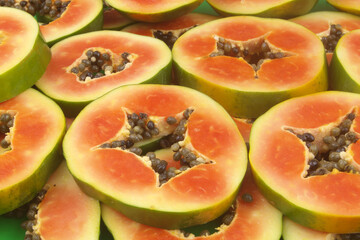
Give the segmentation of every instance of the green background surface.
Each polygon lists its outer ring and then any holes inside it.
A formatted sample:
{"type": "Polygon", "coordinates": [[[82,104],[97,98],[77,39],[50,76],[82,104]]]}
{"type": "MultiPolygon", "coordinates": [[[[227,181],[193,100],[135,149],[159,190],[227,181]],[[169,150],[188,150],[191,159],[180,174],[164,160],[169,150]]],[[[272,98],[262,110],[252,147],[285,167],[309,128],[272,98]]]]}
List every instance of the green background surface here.
{"type": "MultiPolygon", "coordinates": [[[[24,239],[25,231],[19,225],[26,219],[15,219],[7,218],[0,216],[0,240],[20,240],[24,239]]],[[[335,9],[325,2],[327,0],[320,0],[316,5],[312,11],[335,10],[335,9]]],[[[196,9],[195,12],[206,13],[210,14],[217,15],[215,11],[205,2],[201,6],[196,9]]],[[[101,231],[100,240],[111,240],[113,239],[111,235],[107,230],[103,223],[102,223],[101,227],[101,231]]]]}

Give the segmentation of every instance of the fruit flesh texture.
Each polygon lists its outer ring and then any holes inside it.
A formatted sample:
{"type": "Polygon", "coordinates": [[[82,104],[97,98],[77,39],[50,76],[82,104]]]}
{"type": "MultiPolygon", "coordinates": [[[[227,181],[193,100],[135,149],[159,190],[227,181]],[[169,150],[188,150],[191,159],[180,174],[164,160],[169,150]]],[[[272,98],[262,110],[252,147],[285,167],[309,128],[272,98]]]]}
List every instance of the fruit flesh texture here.
{"type": "Polygon", "coordinates": [[[249,139],[252,125],[252,121],[249,119],[247,119],[233,118],[238,128],[238,129],[243,137],[245,142],[249,142],[249,139]]]}
{"type": "Polygon", "coordinates": [[[346,35],[339,41],[338,46],[334,54],[333,60],[330,66],[330,86],[332,89],[351,92],[360,93],[360,77],[359,79],[360,68],[356,66],[358,65],[352,64],[360,59],[360,50],[359,46],[360,42],[360,30],[355,30],[346,35]]]}
{"type": "Polygon", "coordinates": [[[117,30],[121,29],[126,26],[132,23],[133,23],[133,21],[127,18],[117,11],[118,10],[112,9],[106,9],[108,10],[104,10],[104,18],[103,29],[110,30],[117,30]]]}
{"type": "Polygon", "coordinates": [[[86,0],[71,0],[70,4],[68,5],[66,10],[61,16],[61,17],[45,25],[41,25],[40,28],[42,34],[46,42],[51,45],[61,40],[74,34],[78,34],[97,30],[101,30],[103,22],[102,12],[103,4],[101,0],[94,0],[90,1],[86,0]]]}
{"type": "Polygon", "coordinates": [[[51,240],[64,239],[83,239],[94,240],[99,238],[100,218],[100,206],[99,202],[83,193],[74,180],[67,168],[64,160],[57,170],[52,175],[47,183],[50,188],[47,192],[43,200],[39,205],[37,224],[38,232],[44,240],[51,239],[51,240]]]}
{"type": "Polygon", "coordinates": [[[233,117],[252,118],[257,117],[273,105],[288,98],[320,91],[327,90],[327,78],[324,49],[320,40],[311,32],[300,26],[276,19],[264,19],[252,17],[233,17],[213,21],[202,25],[184,34],[175,44],[173,50],[175,74],[182,85],[194,88],[207,94],[223,105],[233,117]],[[255,79],[255,72],[251,65],[242,58],[238,58],[226,56],[208,57],[216,48],[215,35],[241,43],[263,37],[275,47],[292,54],[288,57],[264,61],[257,73],[258,78],[255,79]]]}
{"type": "MultiPolygon", "coordinates": [[[[322,127],[337,120],[350,112],[355,107],[357,113],[360,102],[358,96],[354,94],[338,92],[325,92],[289,100],[274,107],[254,122],[250,138],[250,163],[260,188],[269,201],[273,201],[276,207],[280,209],[289,218],[306,226],[322,231],[341,233],[356,232],[360,229],[360,206],[356,197],[360,194],[359,182],[360,175],[341,172],[334,172],[327,175],[304,178],[303,174],[306,164],[306,149],[303,142],[284,128],[293,128],[310,129],[322,127]]],[[[353,156],[355,165],[359,163],[359,142],[351,145],[349,154],[353,156]]],[[[359,118],[357,114],[353,131],[359,132],[359,118]]]]}
{"type": "MultiPolygon", "coordinates": [[[[248,240],[261,240],[265,239],[272,240],[278,240],[281,234],[282,214],[269,203],[265,199],[258,190],[252,178],[251,174],[247,173],[243,181],[242,186],[237,197],[237,203],[236,214],[229,226],[223,225],[219,231],[209,236],[198,236],[190,239],[203,240],[218,240],[222,239],[233,240],[239,239],[248,240]],[[253,202],[245,202],[242,198],[242,194],[250,194],[253,198],[253,202]]],[[[133,221],[115,210],[103,204],[102,207],[102,218],[112,234],[115,240],[151,240],[164,239],[168,240],[189,239],[180,235],[178,230],[171,231],[147,226],[133,221]]]]}
{"type": "Polygon", "coordinates": [[[264,0],[250,0],[245,1],[241,0],[208,0],[209,4],[218,12],[223,15],[227,16],[234,15],[254,15],[264,17],[284,18],[288,18],[297,16],[302,15],[310,11],[317,1],[315,0],[270,0],[272,1],[264,0]]]}
{"type": "MultiPolygon", "coordinates": [[[[316,34],[320,37],[328,35],[329,33],[330,24],[340,24],[345,33],[360,28],[360,17],[353,15],[345,13],[339,12],[335,12],[326,11],[322,12],[316,12],[292,19],[290,20],[304,26],[316,34]]],[[[328,64],[330,64],[332,56],[332,53],[327,53],[328,64]]]]}
{"type": "Polygon", "coordinates": [[[182,225],[199,223],[213,219],[228,207],[235,194],[245,172],[246,160],[246,147],[231,118],[227,116],[222,108],[203,95],[193,90],[176,86],[140,85],[142,86],[125,86],[108,94],[99,101],[94,102],[81,112],[72,125],[64,142],[64,152],[70,169],[75,177],[79,180],[87,183],[92,189],[88,192],[100,192],[99,198],[103,201],[136,218],[136,214],[142,214],[137,221],[147,221],[151,224],[163,225],[168,228],[176,228],[182,225]],[[213,160],[217,164],[201,164],[172,179],[160,187],[157,186],[157,176],[151,168],[134,155],[117,149],[101,149],[91,150],[96,146],[111,139],[122,128],[126,117],[121,107],[125,107],[133,112],[144,112],[151,116],[170,116],[180,112],[191,106],[195,108],[189,120],[187,137],[193,148],[204,156],[213,160]],[[78,165],[85,161],[87,166],[81,171],[76,170],[78,165]],[[88,126],[93,128],[96,134],[88,135],[88,126]],[[186,219],[190,216],[191,220],[187,219],[188,223],[180,223],[175,221],[186,219]],[[77,149],[70,148],[74,142],[79,143],[77,149]],[[112,161],[117,158],[122,161],[112,161]]]}
{"type": "Polygon", "coordinates": [[[71,37],[61,42],[52,47],[52,58],[46,71],[36,85],[40,90],[60,103],[67,116],[74,117],[72,109],[80,108],[74,111],[78,113],[87,103],[115,88],[125,84],[134,84],[149,81],[161,83],[166,83],[170,78],[169,65],[171,61],[171,54],[166,45],[160,41],[155,39],[148,39],[144,40],[144,37],[122,32],[110,31],[98,31],[71,37]],[[72,64],[90,48],[99,48],[108,49],[117,55],[126,52],[134,54],[138,57],[132,62],[130,67],[120,72],[86,82],[86,83],[78,81],[78,76],[66,70],[72,64]]]}
{"type": "Polygon", "coordinates": [[[1,175],[0,188],[0,213],[4,213],[18,207],[33,198],[37,192],[41,190],[51,172],[55,169],[58,164],[57,152],[59,143],[65,129],[65,119],[61,110],[55,103],[33,89],[29,89],[16,97],[4,102],[0,106],[1,110],[17,111],[14,126],[14,131],[11,140],[12,150],[0,154],[0,171],[1,175]],[[37,121],[31,121],[34,117],[37,121]]]}

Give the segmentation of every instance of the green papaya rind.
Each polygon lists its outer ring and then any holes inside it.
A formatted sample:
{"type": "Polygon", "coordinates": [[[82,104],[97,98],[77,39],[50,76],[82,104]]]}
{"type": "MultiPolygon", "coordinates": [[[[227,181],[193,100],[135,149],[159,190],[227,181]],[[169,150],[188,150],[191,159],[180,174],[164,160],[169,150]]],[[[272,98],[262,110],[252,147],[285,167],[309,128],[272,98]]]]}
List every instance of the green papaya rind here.
{"type": "Polygon", "coordinates": [[[249,12],[233,12],[221,9],[221,6],[217,5],[210,0],[207,1],[217,13],[224,16],[245,15],[249,15],[262,17],[273,18],[283,18],[287,19],[306,14],[314,7],[318,0],[290,0],[284,3],[279,4],[261,11],[249,12]]]}
{"type": "Polygon", "coordinates": [[[349,3],[345,3],[338,0],[327,0],[328,3],[337,9],[341,11],[348,12],[353,14],[360,15],[360,5],[358,1],[354,0],[353,3],[353,7],[349,1],[349,3]]]}

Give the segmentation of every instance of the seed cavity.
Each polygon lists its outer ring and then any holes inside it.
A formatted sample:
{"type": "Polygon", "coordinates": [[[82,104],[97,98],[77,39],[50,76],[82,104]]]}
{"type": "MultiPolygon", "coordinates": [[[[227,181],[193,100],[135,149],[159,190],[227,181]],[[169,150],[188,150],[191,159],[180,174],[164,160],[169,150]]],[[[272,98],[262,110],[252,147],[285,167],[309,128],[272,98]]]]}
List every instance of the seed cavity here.
{"type": "Polygon", "coordinates": [[[24,0],[20,1],[10,0],[0,0],[0,6],[10,7],[25,11],[34,16],[36,14],[41,15],[39,16],[44,16],[50,20],[54,20],[60,17],[66,10],[71,1],[53,0],[24,0]]]}
{"type": "Polygon", "coordinates": [[[197,24],[190,27],[181,29],[173,30],[163,30],[153,29],[151,30],[153,37],[163,41],[165,43],[166,43],[169,48],[172,49],[175,42],[178,38],[186,32],[195,27],[198,26],[197,24]]]}
{"type": "Polygon", "coordinates": [[[330,239],[337,240],[360,240],[360,233],[350,233],[348,234],[333,234],[332,238],[330,239]]]}
{"type": "Polygon", "coordinates": [[[136,58],[136,55],[125,52],[118,54],[113,53],[110,49],[96,48],[90,48],[85,50],[81,57],[77,59],[74,63],[69,66],[66,71],[69,73],[76,75],[79,82],[86,83],[94,79],[99,78],[120,72],[130,67],[132,63],[136,58]]]}
{"type": "Polygon", "coordinates": [[[15,124],[15,120],[16,112],[14,111],[1,111],[0,109],[0,154],[2,154],[11,150],[12,149],[11,138],[12,140],[13,129],[15,124]]]}
{"type": "Polygon", "coordinates": [[[303,129],[287,128],[285,129],[298,137],[304,144],[307,150],[307,163],[303,175],[305,178],[313,176],[324,175],[336,172],[344,172],[354,174],[360,174],[360,169],[358,165],[353,159],[348,150],[350,146],[358,141],[360,137],[358,133],[354,132],[352,125],[356,115],[355,110],[354,110],[335,123],[330,123],[329,125],[314,129],[303,129]]]}
{"type": "Polygon", "coordinates": [[[254,77],[258,79],[258,73],[263,63],[276,59],[288,57],[295,55],[294,53],[288,52],[276,47],[270,43],[267,39],[267,35],[263,35],[263,36],[245,41],[237,41],[230,39],[225,38],[218,36],[213,36],[216,41],[216,48],[213,52],[209,54],[209,57],[227,56],[229,57],[242,58],[253,68],[255,72],[254,77]]]}
{"type": "Polygon", "coordinates": [[[337,44],[340,39],[345,33],[345,32],[341,25],[339,24],[329,24],[329,29],[326,31],[317,35],[320,37],[323,44],[327,53],[333,53],[333,52],[335,49],[337,44]]]}

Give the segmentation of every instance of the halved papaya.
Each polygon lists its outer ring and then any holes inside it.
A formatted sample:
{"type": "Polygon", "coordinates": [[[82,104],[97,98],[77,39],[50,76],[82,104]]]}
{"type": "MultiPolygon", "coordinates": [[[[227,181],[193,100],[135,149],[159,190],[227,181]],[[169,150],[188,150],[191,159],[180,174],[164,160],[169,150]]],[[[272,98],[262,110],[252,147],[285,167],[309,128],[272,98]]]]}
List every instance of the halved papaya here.
{"type": "Polygon", "coordinates": [[[52,54],[52,58],[46,72],[36,84],[37,87],[47,95],[55,100],[61,107],[67,117],[75,117],[85,105],[109,91],[119,86],[126,84],[151,83],[159,83],[166,84],[171,78],[171,53],[166,45],[159,40],[122,32],[114,31],[99,31],[71,37],[60,42],[51,48],[52,54]]]}
{"type": "Polygon", "coordinates": [[[359,15],[360,13],[360,2],[356,0],[327,0],[327,2],[336,8],[342,11],[343,11],[359,15]]]}
{"type": "Polygon", "coordinates": [[[248,118],[256,118],[277,103],[289,98],[326,90],[327,86],[327,65],[325,61],[325,54],[323,45],[316,35],[302,26],[280,19],[265,19],[245,16],[243,17],[233,17],[211,21],[189,31],[182,35],[176,42],[173,49],[175,75],[181,85],[190,87],[205,93],[220,103],[233,117],[248,118]]]}
{"type": "Polygon", "coordinates": [[[0,50],[2,57],[0,61],[0,102],[2,102],[16,96],[30,87],[39,79],[44,72],[50,60],[51,56],[50,50],[47,46],[40,34],[39,26],[32,16],[19,10],[11,8],[0,7],[0,50]]]}
{"type": "Polygon", "coordinates": [[[335,51],[329,70],[329,84],[332,90],[336,90],[360,93],[360,76],[359,74],[360,70],[355,63],[360,57],[360,30],[354,30],[341,38],[335,51]]]}
{"type": "Polygon", "coordinates": [[[159,22],[171,20],[190,12],[200,5],[204,0],[174,0],[170,1],[166,0],[154,0],[150,1],[144,0],[107,0],[108,4],[130,18],[138,21],[149,22],[159,22]]]}
{"type": "Polygon", "coordinates": [[[136,23],[125,28],[121,30],[123,31],[133,33],[146,36],[154,37],[163,41],[171,48],[177,39],[183,34],[187,31],[197,26],[202,24],[219,18],[212,15],[197,13],[190,13],[180,17],[166,22],[156,23],[136,23]]]}
{"type": "Polygon", "coordinates": [[[289,20],[302,25],[310,30],[316,34],[322,41],[324,45],[326,52],[328,63],[330,65],[333,53],[338,42],[341,37],[348,32],[360,28],[360,17],[351,14],[339,12],[331,11],[318,12],[310,13],[309,14],[289,20]]]}
{"type": "Polygon", "coordinates": [[[360,232],[360,204],[358,200],[360,193],[360,161],[359,120],[360,95],[351,93],[330,91],[288,100],[273,107],[254,122],[250,136],[250,150],[249,159],[257,183],[264,196],[287,216],[292,220],[305,226],[320,231],[339,233],[360,232]]]}
{"type": "Polygon", "coordinates": [[[213,7],[215,11],[222,15],[226,16],[237,15],[253,15],[262,17],[285,18],[289,18],[302,15],[308,13],[314,6],[318,0],[265,0],[253,0],[249,1],[235,0],[208,0],[208,3],[213,7]]]}
{"type": "Polygon", "coordinates": [[[60,145],[65,129],[65,118],[60,108],[51,100],[33,89],[29,89],[17,96],[0,104],[0,172],[1,176],[0,187],[0,214],[8,212],[24,204],[32,199],[42,188],[50,175],[55,169],[60,161],[60,145]]]}
{"type": "MultiPolygon", "coordinates": [[[[157,240],[161,239],[174,240],[186,239],[207,240],[235,240],[239,239],[246,240],[279,240],[281,235],[282,223],[282,214],[268,202],[261,194],[257,188],[249,170],[246,175],[236,199],[230,209],[218,219],[207,224],[186,229],[169,230],[152,227],[135,222],[107,205],[102,204],[102,217],[105,223],[112,234],[115,240],[120,240],[124,239],[133,240],[157,240]]],[[[169,161],[172,161],[172,156],[167,151],[161,156],[168,155],[169,161]]]]}
{"type": "Polygon", "coordinates": [[[246,170],[247,160],[247,152],[245,144],[232,119],[221,106],[205,95],[191,89],[178,86],[152,85],[133,85],[120,87],[89,104],[77,117],[66,134],[63,144],[64,154],[71,172],[86,193],[120,211],[131,219],[148,225],[165,228],[180,228],[208,222],[216,218],[229,208],[236,195],[246,170]],[[160,145],[164,148],[171,148],[174,152],[173,159],[182,167],[165,169],[169,163],[152,153],[143,154],[139,149],[132,145],[149,137],[162,137],[160,145]]]}
{"type": "Polygon", "coordinates": [[[253,119],[249,119],[233,118],[237,126],[237,127],[241,134],[244,139],[244,140],[247,144],[249,141],[250,134],[252,126],[252,125],[254,121],[253,119]]]}
{"type": "Polygon", "coordinates": [[[122,29],[126,26],[132,24],[133,22],[132,20],[128,18],[123,15],[118,11],[112,8],[106,7],[108,8],[104,8],[103,17],[104,15],[103,29],[108,30],[118,30],[122,29]]]}
{"type": "Polygon", "coordinates": [[[26,229],[25,239],[77,239],[98,240],[100,233],[100,206],[99,202],[83,193],[78,186],[67,168],[65,160],[63,161],[56,171],[53,173],[43,189],[32,202],[27,213],[28,220],[21,225],[26,229]]]}
{"type": "Polygon", "coordinates": [[[360,234],[358,233],[344,234],[336,234],[317,231],[309,228],[307,228],[301,225],[296,223],[285,217],[284,216],[283,223],[283,239],[286,240],[341,240],[355,240],[360,238],[360,234]]]}
{"type": "MultiPolygon", "coordinates": [[[[66,5],[64,11],[60,13],[60,15],[55,18],[49,18],[50,22],[46,24],[41,25],[40,28],[42,34],[47,43],[51,46],[57,42],[70,36],[93,31],[101,30],[103,25],[103,5],[102,0],[94,0],[90,1],[86,0],[71,0],[69,1],[61,1],[67,4],[66,5]]],[[[51,3],[55,6],[58,1],[54,1],[51,3]]],[[[43,10],[40,7],[38,10],[39,11],[43,10]]],[[[43,8],[47,7],[45,4],[43,8]]]]}

